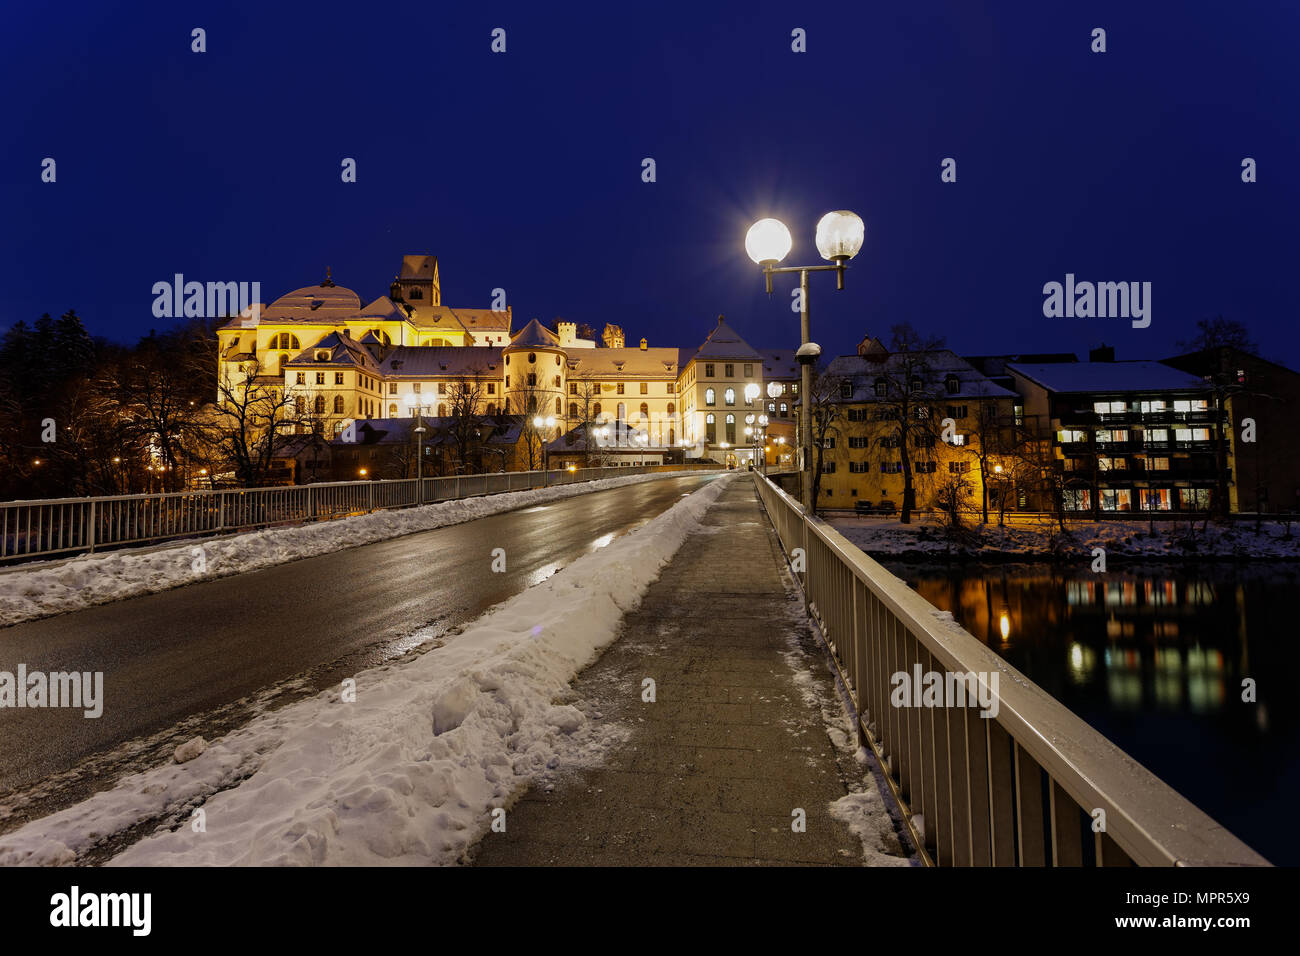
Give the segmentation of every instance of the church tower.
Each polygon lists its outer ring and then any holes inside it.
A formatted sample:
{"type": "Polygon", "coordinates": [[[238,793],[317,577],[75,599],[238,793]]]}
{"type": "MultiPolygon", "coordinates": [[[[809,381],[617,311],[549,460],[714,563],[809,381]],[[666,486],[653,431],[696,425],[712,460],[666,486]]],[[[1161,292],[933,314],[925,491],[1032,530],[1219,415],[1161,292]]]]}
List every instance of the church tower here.
{"type": "Polygon", "coordinates": [[[439,268],[436,256],[428,255],[405,255],[403,259],[400,273],[393,283],[393,289],[400,294],[401,298],[410,305],[417,307],[424,306],[441,306],[441,298],[439,268]]]}

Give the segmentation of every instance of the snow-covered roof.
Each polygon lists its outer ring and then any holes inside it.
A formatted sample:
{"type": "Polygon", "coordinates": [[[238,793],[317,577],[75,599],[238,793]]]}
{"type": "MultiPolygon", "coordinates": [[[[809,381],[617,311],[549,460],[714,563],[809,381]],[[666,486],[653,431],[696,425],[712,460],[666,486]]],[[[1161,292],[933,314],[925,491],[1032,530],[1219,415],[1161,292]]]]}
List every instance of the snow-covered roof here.
{"type": "Polygon", "coordinates": [[[416,326],[428,329],[433,329],[459,326],[471,334],[486,333],[508,333],[511,325],[511,310],[497,311],[490,309],[470,309],[407,303],[413,307],[409,320],[416,326]]]}
{"type": "MultiPolygon", "coordinates": [[[[592,447],[611,453],[643,451],[650,448],[660,448],[664,447],[650,444],[648,432],[635,428],[625,420],[620,421],[593,423],[592,447]],[[608,437],[602,438],[595,434],[596,429],[608,430],[608,437]]],[[[552,453],[587,451],[586,428],[579,424],[547,444],[547,449],[552,453]]]]}
{"type": "Polygon", "coordinates": [[[1202,379],[1158,362],[1142,360],[1138,361],[1086,362],[1039,364],[1010,363],[1006,366],[1007,370],[1020,375],[1051,391],[1061,393],[1187,390],[1204,391],[1209,387],[1202,379]]]}
{"type": "Polygon", "coordinates": [[[404,255],[400,274],[401,278],[434,278],[438,272],[437,256],[427,255],[404,255]]]}
{"type": "Polygon", "coordinates": [[[345,317],[355,315],[360,311],[361,303],[356,292],[339,286],[324,286],[318,285],[297,289],[273,301],[260,315],[263,322],[301,321],[326,322],[343,321],[345,317]]]}
{"type": "Polygon", "coordinates": [[[395,346],[384,358],[379,367],[381,375],[396,378],[483,377],[496,381],[502,374],[502,349],[498,347],[472,346],[395,346]]]}
{"type": "Polygon", "coordinates": [[[901,386],[901,376],[911,373],[922,379],[933,398],[1012,398],[1015,393],[995,383],[949,349],[892,353],[883,360],[873,360],[857,354],[838,356],[828,365],[826,375],[852,383],[851,397],[843,397],[837,390],[833,400],[847,403],[872,401],[876,399],[875,388],[876,380],[881,377],[901,386]],[[950,391],[946,384],[950,377],[957,377],[957,391],[950,391]]]}
{"type": "Polygon", "coordinates": [[[300,368],[308,366],[335,366],[360,368],[371,374],[380,375],[380,367],[374,356],[359,342],[349,336],[347,332],[335,330],[327,335],[314,345],[305,349],[285,364],[285,368],[300,368]],[[329,350],[329,359],[319,359],[318,355],[324,350],[329,350]]]}
{"type": "Polygon", "coordinates": [[[511,337],[509,349],[540,348],[559,348],[559,336],[547,329],[536,319],[532,319],[524,328],[511,337]]]}
{"type": "Polygon", "coordinates": [[[723,360],[727,359],[748,360],[761,360],[762,356],[742,339],[739,334],[726,323],[722,315],[719,315],[717,325],[711,332],[706,340],[695,353],[694,358],[698,360],[723,360]]]}
{"type": "Polygon", "coordinates": [[[801,373],[799,364],[795,358],[795,352],[791,349],[764,349],[762,352],[763,360],[764,378],[768,380],[775,379],[779,380],[798,379],[801,373]]]}
{"type": "Polygon", "coordinates": [[[665,380],[674,379],[678,372],[682,352],[678,348],[616,348],[577,349],[567,352],[568,375],[572,378],[648,380],[665,380]]]}

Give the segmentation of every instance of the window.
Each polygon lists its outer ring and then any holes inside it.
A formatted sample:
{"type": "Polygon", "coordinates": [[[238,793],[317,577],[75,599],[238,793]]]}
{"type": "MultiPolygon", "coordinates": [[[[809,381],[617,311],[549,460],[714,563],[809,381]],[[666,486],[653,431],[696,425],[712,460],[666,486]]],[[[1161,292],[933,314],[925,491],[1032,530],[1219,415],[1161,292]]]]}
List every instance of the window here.
{"type": "Polygon", "coordinates": [[[774,415],[776,412],[776,402],[769,402],[767,406],[768,413],[774,415]]]}
{"type": "Polygon", "coordinates": [[[745,364],[743,368],[743,376],[746,378],[753,378],[752,364],[745,364]]]}
{"type": "Polygon", "coordinates": [[[620,423],[626,421],[626,405],[622,402],[617,403],[616,416],[616,421],[620,423]]]}
{"type": "Polygon", "coordinates": [[[788,405],[784,402],[780,404],[780,413],[784,418],[788,413],[788,405]]]}
{"type": "Polygon", "coordinates": [[[325,397],[319,395],[315,397],[314,404],[314,410],[316,414],[324,414],[325,410],[325,397]]]}
{"type": "Polygon", "coordinates": [[[1082,430],[1072,429],[1064,429],[1057,432],[1058,442],[1063,444],[1074,443],[1082,443],[1088,441],[1088,436],[1086,432],[1082,430]]]}
{"type": "Polygon", "coordinates": [[[342,395],[337,395],[334,397],[333,408],[335,414],[343,414],[344,410],[344,399],[342,395]]]}
{"type": "Polygon", "coordinates": [[[325,385],[325,372],[316,372],[316,385],[325,385]]]}
{"type": "Polygon", "coordinates": [[[960,381],[956,375],[948,375],[945,379],[945,387],[948,394],[953,395],[957,394],[960,390],[960,381]]]}
{"type": "Polygon", "coordinates": [[[897,462],[880,462],[880,472],[886,474],[892,474],[901,473],[902,469],[901,461],[897,462]]]}
{"type": "Polygon", "coordinates": [[[716,404],[716,395],[713,388],[707,388],[705,391],[705,405],[712,406],[716,404]]]}
{"type": "Polygon", "coordinates": [[[1100,414],[1114,414],[1123,413],[1128,411],[1127,403],[1123,401],[1099,401],[1094,403],[1093,408],[1095,413],[1100,414]]]}
{"type": "Polygon", "coordinates": [[[725,440],[731,444],[735,444],[736,438],[735,439],[736,431],[735,418],[734,414],[727,414],[725,422],[725,440]]]}
{"type": "Polygon", "coordinates": [[[706,441],[709,443],[716,443],[716,424],[714,414],[711,413],[706,415],[705,419],[706,441]]]}
{"type": "Polygon", "coordinates": [[[827,436],[822,439],[821,446],[827,449],[834,449],[836,441],[835,436],[827,436]]]}
{"type": "Polygon", "coordinates": [[[937,468],[937,463],[933,461],[924,461],[914,463],[913,468],[916,473],[923,474],[934,474],[937,468]]]}
{"type": "Polygon", "coordinates": [[[295,397],[295,411],[297,415],[301,416],[305,414],[305,399],[301,396],[295,397]]]}
{"type": "Polygon", "coordinates": [[[640,406],[640,412],[641,418],[646,419],[649,417],[648,410],[648,404],[643,402],[640,406]]]}
{"type": "Polygon", "coordinates": [[[398,392],[398,386],[395,382],[389,384],[389,395],[396,395],[398,392]]]}
{"type": "Polygon", "coordinates": [[[389,417],[397,417],[397,407],[396,403],[390,403],[389,408],[389,417]]]}
{"type": "Polygon", "coordinates": [[[561,377],[557,374],[553,379],[553,384],[555,389],[561,389],[561,377]]]}
{"type": "Polygon", "coordinates": [[[1167,408],[1167,403],[1163,400],[1140,401],[1140,410],[1143,414],[1164,412],[1167,408]]]}
{"type": "Polygon", "coordinates": [[[486,413],[488,416],[492,416],[496,414],[496,406],[494,402],[488,402],[486,408],[486,413]]]}
{"type": "Polygon", "coordinates": [[[730,379],[735,377],[734,374],[734,364],[725,364],[724,369],[724,378],[730,379]]]}
{"type": "Polygon", "coordinates": [[[853,389],[851,382],[845,381],[840,383],[840,397],[843,399],[849,399],[852,397],[853,389]]]}
{"type": "Polygon", "coordinates": [[[1152,457],[1147,459],[1147,466],[1149,470],[1156,471],[1165,471],[1169,470],[1171,460],[1167,457],[1152,457]]]}
{"type": "Polygon", "coordinates": [[[704,374],[705,378],[714,378],[714,364],[706,364],[704,368],[705,369],[704,374]]]}
{"type": "Polygon", "coordinates": [[[447,417],[447,405],[444,403],[438,403],[437,409],[438,417],[447,417]]]}
{"type": "Polygon", "coordinates": [[[947,417],[955,419],[962,419],[967,417],[967,406],[963,405],[958,406],[947,406],[947,417]]]}
{"type": "Polygon", "coordinates": [[[936,439],[933,434],[916,433],[914,436],[914,445],[919,448],[934,448],[936,439]]]}
{"type": "Polygon", "coordinates": [[[569,394],[577,396],[578,392],[578,384],[575,382],[569,382],[569,394]]]}
{"type": "Polygon", "coordinates": [[[912,377],[909,382],[909,389],[911,393],[916,394],[920,393],[923,389],[923,383],[921,379],[917,377],[912,377]]]}
{"type": "Polygon", "coordinates": [[[290,333],[281,333],[272,337],[270,349],[291,349],[297,351],[301,351],[298,338],[290,333]]]}
{"type": "Polygon", "coordinates": [[[535,372],[527,373],[527,382],[528,386],[533,387],[537,386],[537,376],[535,372]]]}
{"type": "Polygon", "coordinates": [[[625,383],[619,382],[616,386],[616,394],[621,395],[625,394],[625,383]]]}
{"type": "Polygon", "coordinates": [[[305,373],[299,371],[296,375],[296,384],[301,385],[305,385],[305,373]]]}
{"type": "Polygon", "coordinates": [[[727,388],[724,392],[724,404],[728,406],[735,406],[735,392],[734,388],[727,388]]]}
{"type": "Polygon", "coordinates": [[[412,383],[412,389],[413,393],[418,394],[421,392],[421,383],[412,383]]]}
{"type": "Polygon", "coordinates": [[[821,465],[820,471],[824,474],[833,474],[836,470],[836,462],[832,461],[824,461],[821,465]]]}
{"type": "Polygon", "coordinates": [[[530,364],[536,364],[536,353],[529,353],[528,359],[530,364]]]}
{"type": "Polygon", "coordinates": [[[602,412],[602,408],[601,403],[597,402],[593,405],[593,417],[599,417],[602,412]]]}
{"type": "Polygon", "coordinates": [[[1017,427],[1023,425],[1024,413],[1024,405],[1014,405],[1013,410],[1014,423],[1017,427]]]}
{"type": "Polygon", "coordinates": [[[576,402],[570,402],[569,409],[569,417],[576,419],[578,416],[578,406],[576,402]]]}
{"type": "Polygon", "coordinates": [[[508,389],[510,386],[510,376],[506,374],[505,379],[505,387],[508,389]]]}
{"type": "Polygon", "coordinates": [[[495,383],[487,383],[487,395],[495,395],[495,383]]]}
{"type": "Polygon", "coordinates": [[[669,402],[666,410],[668,415],[672,415],[675,414],[675,403],[669,402]]]}
{"type": "Polygon", "coordinates": [[[334,383],[336,386],[340,386],[344,384],[344,372],[336,372],[335,374],[334,383]]]}
{"type": "Polygon", "coordinates": [[[640,394],[644,395],[648,394],[648,382],[640,382],[640,394]]]}
{"type": "Polygon", "coordinates": [[[948,462],[949,472],[953,474],[965,474],[969,472],[970,467],[970,463],[965,461],[948,462]]]}
{"type": "Polygon", "coordinates": [[[955,446],[961,446],[965,444],[966,435],[954,434],[951,440],[951,444],[955,446]]]}
{"type": "Polygon", "coordinates": [[[562,413],[562,402],[560,398],[556,397],[554,401],[555,403],[555,415],[559,417],[562,413]]]}
{"type": "Polygon", "coordinates": [[[852,436],[848,438],[848,448],[866,448],[869,446],[869,442],[866,437],[852,436]]]}
{"type": "Polygon", "coordinates": [[[848,472],[856,474],[865,473],[870,471],[870,465],[866,462],[859,462],[849,461],[848,472]]]}
{"type": "Polygon", "coordinates": [[[878,397],[886,397],[887,391],[887,385],[886,380],[877,378],[873,386],[874,394],[878,397]]]}

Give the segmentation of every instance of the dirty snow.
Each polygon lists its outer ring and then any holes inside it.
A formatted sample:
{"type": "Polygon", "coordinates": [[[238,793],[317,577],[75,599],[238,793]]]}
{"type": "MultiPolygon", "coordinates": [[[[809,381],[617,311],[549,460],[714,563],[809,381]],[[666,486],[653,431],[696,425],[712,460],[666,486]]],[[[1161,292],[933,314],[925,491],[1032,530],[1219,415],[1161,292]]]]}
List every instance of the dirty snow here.
{"type": "Polygon", "coordinates": [[[637,605],[646,590],[730,480],[720,476],[654,519],[490,611],[439,648],[355,675],[355,699],[338,687],[257,718],[183,764],[172,762],[127,778],[82,803],[0,837],[0,865],[70,863],[132,826],[164,819],[166,824],[110,861],[122,865],[350,865],[455,863],[490,826],[494,809],[506,809],[535,780],[561,767],[591,764],[627,732],[556,701],[570,694],[569,681],[615,637],[623,614],[637,605]]]}

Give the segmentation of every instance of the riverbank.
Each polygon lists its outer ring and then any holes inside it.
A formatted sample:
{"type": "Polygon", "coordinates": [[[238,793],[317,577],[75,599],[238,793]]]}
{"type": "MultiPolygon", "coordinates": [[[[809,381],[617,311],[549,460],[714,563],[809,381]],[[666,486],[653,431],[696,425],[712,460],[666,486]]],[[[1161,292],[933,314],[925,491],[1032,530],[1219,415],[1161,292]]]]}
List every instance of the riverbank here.
{"type": "Polygon", "coordinates": [[[1287,560],[1300,561],[1300,524],[1290,530],[1281,522],[1264,522],[1256,533],[1254,523],[1229,523],[1174,521],[1156,522],[1153,532],[1147,520],[1067,521],[1064,533],[1053,520],[1007,516],[1006,525],[999,528],[993,515],[988,525],[973,523],[958,529],[949,528],[928,517],[906,525],[896,519],[844,516],[827,519],[830,525],[868,555],[904,559],[942,557],[955,560],[1072,562],[1096,559],[1095,549],[1104,549],[1106,560],[1160,560],[1173,562],[1287,560]]]}

